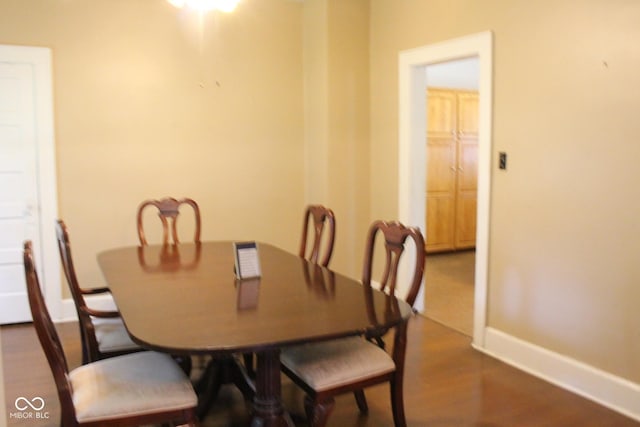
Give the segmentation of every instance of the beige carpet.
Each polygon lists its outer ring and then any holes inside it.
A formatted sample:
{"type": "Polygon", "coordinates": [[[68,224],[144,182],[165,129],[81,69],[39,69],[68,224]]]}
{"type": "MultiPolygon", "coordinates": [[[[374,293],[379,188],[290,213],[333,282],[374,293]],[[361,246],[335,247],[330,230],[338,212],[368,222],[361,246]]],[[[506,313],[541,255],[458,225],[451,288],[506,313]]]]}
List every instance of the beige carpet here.
{"type": "Polygon", "coordinates": [[[475,260],[475,251],[470,250],[458,252],[437,254],[428,254],[425,267],[425,308],[424,315],[444,325],[463,333],[468,336],[472,336],[473,330],[474,282],[475,260]]]}

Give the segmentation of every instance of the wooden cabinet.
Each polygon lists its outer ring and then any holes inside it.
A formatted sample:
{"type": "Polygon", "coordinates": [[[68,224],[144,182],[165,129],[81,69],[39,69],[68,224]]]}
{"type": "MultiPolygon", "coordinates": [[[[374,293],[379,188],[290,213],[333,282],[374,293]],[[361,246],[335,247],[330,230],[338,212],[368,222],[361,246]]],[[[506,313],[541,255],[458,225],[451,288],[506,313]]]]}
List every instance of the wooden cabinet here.
{"type": "Polygon", "coordinates": [[[427,160],[426,250],[432,252],[471,248],[475,247],[476,231],[477,182],[477,141],[478,119],[478,92],[429,88],[427,92],[427,160]]]}

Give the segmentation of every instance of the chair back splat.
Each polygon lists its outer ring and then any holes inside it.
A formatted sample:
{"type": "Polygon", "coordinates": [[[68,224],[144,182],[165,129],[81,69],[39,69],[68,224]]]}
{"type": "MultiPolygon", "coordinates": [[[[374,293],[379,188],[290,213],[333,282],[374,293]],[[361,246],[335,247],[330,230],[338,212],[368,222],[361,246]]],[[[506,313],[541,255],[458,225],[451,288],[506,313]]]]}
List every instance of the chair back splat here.
{"type": "Polygon", "coordinates": [[[362,283],[371,287],[375,243],[378,232],[384,236],[385,260],[385,266],[380,282],[380,289],[392,295],[396,295],[397,276],[400,259],[405,249],[406,239],[411,239],[416,247],[416,256],[414,269],[407,294],[401,298],[413,306],[420,287],[424,271],[425,258],[424,243],[424,238],[418,229],[411,227],[407,227],[396,221],[375,221],[370,227],[366,241],[362,283]]]}
{"type": "Polygon", "coordinates": [[[305,209],[301,238],[301,242],[299,252],[299,256],[307,259],[313,263],[327,267],[332,255],[335,237],[335,217],[333,211],[321,205],[310,205],[305,209]],[[307,256],[309,234],[313,231],[313,236],[310,249],[307,256]]]}
{"type": "Polygon", "coordinates": [[[169,197],[158,200],[145,200],[139,206],[137,212],[137,228],[140,244],[144,246],[148,244],[144,228],[143,213],[147,207],[155,207],[158,211],[158,216],[161,221],[163,233],[162,244],[166,245],[170,243],[176,244],[180,243],[178,235],[177,221],[180,214],[180,206],[187,205],[191,207],[194,214],[195,227],[193,242],[200,243],[201,225],[200,209],[198,205],[193,199],[187,198],[177,199],[169,197]]]}

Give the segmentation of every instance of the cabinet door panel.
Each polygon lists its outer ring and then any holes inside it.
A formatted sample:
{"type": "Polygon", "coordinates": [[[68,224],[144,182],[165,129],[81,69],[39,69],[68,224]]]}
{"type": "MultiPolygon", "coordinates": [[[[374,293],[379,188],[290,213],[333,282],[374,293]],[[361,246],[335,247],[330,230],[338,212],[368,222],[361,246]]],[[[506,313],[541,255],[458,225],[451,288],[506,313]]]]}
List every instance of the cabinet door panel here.
{"type": "Polygon", "coordinates": [[[461,138],[458,144],[459,149],[458,152],[458,191],[464,191],[477,190],[478,161],[477,158],[478,154],[477,138],[461,138]]]}
{"type": "Polygon", "coordinates": [[[429,138],[427,148],[427,157],[426,161],[427,167],[427,189],[428,193],[439,192],[455,192],[455,186],[456,147],[455,140],[450,138],[429,138]]]}
{"type": "Polygon", "coordinates": [[[460,136],[477,136],[478,132],[478,97],[477,93],[468,92],[463,92],[458,94],[457,102],[458,101],[458,125],[457,129],[460,136]]]}
{"type": "Polygon", "coordinates": [[[427,131],[430,135],[437,136],[451,136],[455,135],[456,127],[456,98],[455,94],[449,91],[435,90],[429,90],[427,94],[427,131]]]}
{"type": "Polygon", "coordinates": [[[457,209],[455,233],[456,235],[456,248],[462,249],[475,247],[476,237],[476,220],[477,198],[476,192],[468,192],[463,195],[459,195],[457,202],[457,209]]]}
{"type": "Polygon", "coordinates": [[[454,233],[455,219],[455,201],[453,197],[444,195],[442,196],[428,196],[426,208],[427,213],[426,224],[426,250],[433,251],[450,250],[454,248],[453,244],[455,235],[454,233]]]}

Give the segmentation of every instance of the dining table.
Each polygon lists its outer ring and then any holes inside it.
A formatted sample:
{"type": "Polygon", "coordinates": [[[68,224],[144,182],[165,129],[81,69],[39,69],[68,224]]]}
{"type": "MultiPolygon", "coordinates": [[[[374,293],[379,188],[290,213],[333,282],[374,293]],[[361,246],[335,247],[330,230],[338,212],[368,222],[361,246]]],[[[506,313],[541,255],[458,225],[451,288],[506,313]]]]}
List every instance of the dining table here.
{"type": "Polygon", "coordinates": [[[238,279],[234,269],[236,258],[234,241],[204,241],[171,245],[126,246],[106,250],[98,254],[98,263],[119,310],[126,328],[132,340],[147,349],[177,355],[210,355],[214,358],[250,353],[256,356],[255,376],[251,378],[253,386],[251,426],[294,426],[291,418],[283,405],[281,395],[280,353],[283,347],[360,335],[376,335],[407,321],[413,314],[412,307],[405,302],[347,276],[310,262],[290,252],[268,243],[256,242],[261,276],[243,280],[238,279]]]}

